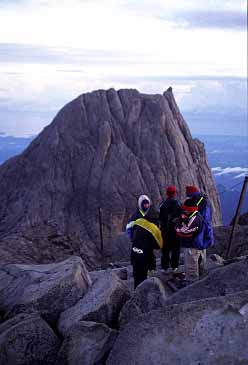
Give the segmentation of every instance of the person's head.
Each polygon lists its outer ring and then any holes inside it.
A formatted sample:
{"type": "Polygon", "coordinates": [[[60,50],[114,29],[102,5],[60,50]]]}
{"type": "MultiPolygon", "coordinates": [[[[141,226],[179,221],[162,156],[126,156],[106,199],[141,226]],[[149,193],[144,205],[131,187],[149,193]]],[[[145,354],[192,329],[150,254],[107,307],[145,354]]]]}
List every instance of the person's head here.
{"type": "Polygon", "coordinates": [[[141,195],[138,200],[138,208],[144,212],[147,212],[149,209],[151,205],[151,202],[148,196],[146,195],[141,195]]]}
{"type": "Polygon", "coordinates": [[[199,194],[199,192],[198,188],[192,185],[190,186],[191,185],[187,186],[186,187],[186,196],[190,197],[195,195],[198,194],[199,194]]]}
{"type": "Polygon", "coordinates": [[[187,216],[189,216],[195,213],[196,212],[198,212],[198,207],[193,200],[189,199],[187,199],[184,203],[182,207],[182,211],[183,211],[182,213],[187,216]]]}
{"type": "Polygon", "coordinates": [[[168,186],[166,190],[166,193],[168,197],[174,197],[176,194],[176,186],[172,185],[170,186],[168,186]]]}

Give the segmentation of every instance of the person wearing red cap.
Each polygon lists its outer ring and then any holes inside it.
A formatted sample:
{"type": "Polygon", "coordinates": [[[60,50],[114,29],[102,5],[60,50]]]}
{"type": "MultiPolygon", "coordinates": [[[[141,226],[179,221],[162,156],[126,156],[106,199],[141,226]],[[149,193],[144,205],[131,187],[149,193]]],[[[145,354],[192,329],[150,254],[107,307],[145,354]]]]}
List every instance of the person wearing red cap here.
{"type": "Polygon", "coordinates": [[[162,251],[161,261],[161,265],[162,269],[166,271],[171,266],[174,272],[178,271],[180,252],[180,238],[176,235],[175,226],[175,220],[180,217],[181,209],[181,204],[176,198],[176,186],[172,186],[168,186],[166,190],[167,197],[160,205],[160,213],[159,217],[161,225],[161,230],[164,243],[162,251]]]}
{"type": "Polygon", "coordinates": [[[192,197],[194,194],[198,193],[198,194],[200,193],[198,189],[194,186],[186,186],[186,194],[188,197],[192,197]]]}
{"type": "Polygon", "coordinates": [[[186,186],[186,195],[188,199],[191,199],[198,208],[199,211],[202,216],[207,220],[210,225],[212,225],[212,208],[209,200],[206,194],[200,192],[198,188],[194,186],[188,185],[190,186],[186,186]]]}
{"type": "Polygon", "coordinates": [[[177,224],[176,229],[177,234],[181,239],[181,244],[184,249],[184,260],[185,280],[185,284],[189,284],[199,279],[200,274],[204,272],[206,263],[206,249],[201,249],[198,247],[204,247],[204,240],[203,231],[204,223],[203,218],[199,212],[198,207],[192,199],[187,199],[184,203],[182,207],[182,212],[180,222],[177,224]]]}
{"type": "Polygon", "coordinates": [[[207,240],[210,240],[212,245],[214,244],[214,239],[212,221],[212,207],[208,197],[205,193],[200,192],[198,188],[192,185],[188,185],[190,186],[186,186],[186,191],[187,199],[191,199],[190,200],[194,205],[198,207],[199,212],[207,224],[207,232],[208,230],[207,236],[207,240]]]}

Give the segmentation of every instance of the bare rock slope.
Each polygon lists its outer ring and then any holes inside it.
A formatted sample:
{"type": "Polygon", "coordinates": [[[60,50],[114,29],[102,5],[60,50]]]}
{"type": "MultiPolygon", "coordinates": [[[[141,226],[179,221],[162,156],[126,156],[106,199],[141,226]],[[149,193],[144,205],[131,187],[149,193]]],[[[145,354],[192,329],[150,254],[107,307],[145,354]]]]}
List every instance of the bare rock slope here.
{"type": "Polygon", "coordinates": [[[123,229],[129,215],[135,207],[137,197],[143,193],[149,194],[154,204],[160,203],[166,184],[176,184],[179,190],[179,197],[183,199],[185,184],[195,184],[209,195],[213,205],[215,224],[220,224],[221,220],[219,201],[211,171],[207,162],[204,146],[200,141],[193,139],[176,103],[171,88],[162,95],[144,95],[135,90],[118,90],[110,89],[97,91],[81,95],[60,110],[50,125],[43,130],[40,134],[22,154],[9,160],[0,167],[0,192],[1,196],[0,215],[0,256],[2,262],[46,263],[61,259],[73,254],[81,255],[88,268],[93,268],[107,256],[111,256],[111,239],[123,229]],[[99,208],[101,208],[103,231],[103,247],[100,239],[99,226],[99,208]]]}

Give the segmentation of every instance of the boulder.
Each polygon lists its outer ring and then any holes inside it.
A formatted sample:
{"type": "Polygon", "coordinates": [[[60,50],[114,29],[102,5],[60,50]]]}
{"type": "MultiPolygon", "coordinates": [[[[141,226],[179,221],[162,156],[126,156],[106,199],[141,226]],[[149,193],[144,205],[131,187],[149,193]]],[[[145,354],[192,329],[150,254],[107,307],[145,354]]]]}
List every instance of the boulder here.
{"type": "Polygon", "coordinates": [[[54,365],[60,344],[59,340],[47,323],[37,315],[20,314],[6,321],[0,325],[0,364],[5,365],[28,365],[41,364],[54,365]]]}
{"type": "Polygon", "coordinates": [[[145,364],[154,365],[180,365],[184,364],[197,365],[201,364],[208,365],[247,364],[248,360],[247,340],[248,336],[248,313],[247,309],[248,301],[248,290],[223,297],[211,298],[188,303],[183,303],[176,305],[171,305],[161,310],[152,311],[139,316],[134,320],[128,323],[120,333],[116,341],[107,361],[107,365],[121,365],[132,364],[141,365],[145,364]]]}
{"type": "Polygon", "coordinates": [[[125,303],[120,313],[119,319],[119,323],[120,327],[122,327],[127,324],[130,320],[134,319],[138,314],[145,313],[162,307],[165,303],[168,296],[166,292],[165,288],[160,280],[156,277],[151,277],[140,284],[136,289],[133,296],[129,301],[125,303]]]}
{"type": "Polygon", "coordinates": [[[62,313],[61,313],[58,324],[58,328],[61,334],[65,336],[70,328],[81,321],[90,321],[104,323],[110,326],[116,326],[118,316],[121,309],[125,302],[130,298],[130,294],[127,288],[119,278],[117,275],[110,271],[107,271],[95,281],[83,298],[79,300],[76,304],[62,313]]]}
{"type": "Polygon", "coordinates": [[[72,328],[67,335],[61,347],[55,365],[71,365],[86,364],[88,365],[103,364],[109,353],[115,341],[117,333],[115,330],[111,329],[104,324],[100,323],[82,321],[72,328]]]}
{"type": "Polygon", "coordinates": [[[166,305],[193,301],[205,298],[221,296],[226,296],[226,295],[241,291],[248,290],[248,260],[244,260],[239,262],[227,265],[214,270],[210,272],[210,274],[203,279],[196,282],[180,290],[166,300],[166,305]]]}
{"type": "Polygon", "coordinates": [[[42,265],[27,265],[9,264],[0,266],[0,311],[5,312],[7,318],[12,317],[19,313],[30,313],[37,312],[41,314],[44,319],[51,322],[56,322],[60,313],[72,306],[84,295],[91,283],[91,280],[82,259],[78,257],[71,257],[61,263],[42,265]]]}

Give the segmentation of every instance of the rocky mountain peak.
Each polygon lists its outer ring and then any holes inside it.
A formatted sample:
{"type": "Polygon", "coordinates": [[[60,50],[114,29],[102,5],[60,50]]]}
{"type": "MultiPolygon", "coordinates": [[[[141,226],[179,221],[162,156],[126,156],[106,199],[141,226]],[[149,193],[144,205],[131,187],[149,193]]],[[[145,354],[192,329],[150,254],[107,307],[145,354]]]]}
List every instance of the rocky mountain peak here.
{"type": "Polygon", "coordinates": [[[0,241],[9,243],[2,256],[3,261],[28,262],[44,262],[53,261],[74,254],[80,255],[85,261],[87,266],[91,268],[101,261],[103,255],[111,255],[109,242],[125,225],[128,217],[135,208],[138,196],[142,194],[148,194],[155,205],[159,204],[165,193],[165,187],[169,184],[176,184],[180,199],[184,199],[185,186],[194,184],[207,193],[213,205],[214,222],[217,226],[221,221],[220,206],[212,174],[207,162],[204,146],[199,140],[193,139],[176,103],[171,87],[163,94],[149,95],[140,93],[135,89],[121,90],[99,90],[81,95],[63,107],[58,113],[50,125],[46,127],[22,154],[9,160],[0,167],[0,191],[2,199],[0,210],[0,241]],[[100,238],[99,220],[101,214],[103,243],[100,238]]]}

